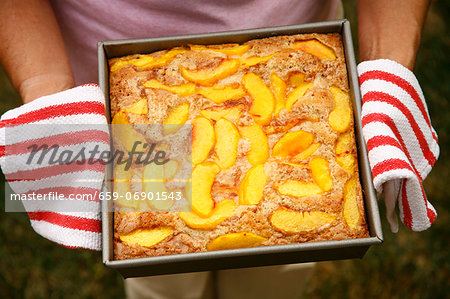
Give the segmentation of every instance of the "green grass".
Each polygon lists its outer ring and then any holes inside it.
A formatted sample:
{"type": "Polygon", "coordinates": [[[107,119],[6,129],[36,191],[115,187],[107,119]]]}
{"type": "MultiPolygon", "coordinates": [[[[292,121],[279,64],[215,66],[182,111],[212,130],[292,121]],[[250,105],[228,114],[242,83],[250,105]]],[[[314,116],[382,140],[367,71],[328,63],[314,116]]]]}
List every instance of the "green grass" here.
{"type": "MultiPolygon", "coordinates": [[[[421,233],[411,232],[402,225],[398,234],[392,234],[384,220],[383,226],[385,241],[382,245],[371,248],[363,259],[318,263],[312,278],[305,293],[305,298],[373,298],[445,298],[450,290],[449,236],[450,230],[449,210],[450,206],[446,193],[450,176],[450,161],[447,149],[450,145],[450,105],[448,98],[450,91],[450,20],[447,0],[434,3],[428,17],[415,71],[426,97],[433,124],[438,133],[441,149],[441,155],[434,169],[426,180],[425,185],[429,199],[437,209],[439,216],[431,229],[421,233]]],[[[18,213],[6,213],[1,208],[0,235],[1,241],[0,250],[0,298],[124,298],[123,279],[114,271],[107,269],[102,265],[100,253],[81,250],[71,250],[57,245],[39,236],[31,229],[27,215],[18,213]]],[[[3,71],[0,69],[0,113],[19,105],[19,99],[3,71]]],[[[352,1],[345,4],[347,17],[355,24],[355,13],[352,1]]],[[[1,183],[2,204],[4,200],[3,184],[1,183]]],[[[383,205],[380,201],[380,207],[384,218],[383,205]]]]}

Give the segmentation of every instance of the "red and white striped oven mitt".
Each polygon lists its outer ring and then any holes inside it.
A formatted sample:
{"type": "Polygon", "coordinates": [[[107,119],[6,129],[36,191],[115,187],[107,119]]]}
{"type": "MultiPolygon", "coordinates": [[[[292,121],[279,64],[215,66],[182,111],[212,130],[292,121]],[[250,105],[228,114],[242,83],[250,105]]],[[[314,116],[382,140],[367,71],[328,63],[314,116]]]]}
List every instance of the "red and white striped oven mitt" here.
{"type": "Polygon", "coordinates": [[[100,88],[94,84],[88,84],[51,95],[42,97],[3,114],[0,123],[0,163],[4,174],[14,192],[21,195],[58,194],[66,200],[41,201],[37,200],[22,200],[34,230],[46,238],[67,247],[101,250],[101,217],[98,196],[102,188],[105,172],[105,163],[100,163],[100,152],[109,150],[109,134],[105,112],[104,97],[100,88]],[[58,155],[53,160],[58,163],[51,162],[50,150],[39,163],[38,158],[42,152],[36,150],[34,160],[29,160],[32,145],[58,145],[58,155]],[[71,196],[91,194],[91,198],[81,198],[75,201],[67,200],[71,196]],[[88,153],[96,148],[98,152],[88,153]]]}
{"type": "Polygon", "coordinates": [[[431,170],[439,155],[439,149],[437,135],[431,124],[424,96],[415,75],[405,67],[391,60],[380,59],[359,63],[358,70],[363,103],[362,116],[363,134],[367,144],[370,165],[372,170],[374,186],[378,193],[384,192],[384,197],[387,213],[387,218],[393,232],[398,232],[398,224],[395,210],[397,205],[402,222],[413,231],[423,231],[430,227],[437,217],[437,212],[427,199],[422,185],[423,181],[431,170]]]}

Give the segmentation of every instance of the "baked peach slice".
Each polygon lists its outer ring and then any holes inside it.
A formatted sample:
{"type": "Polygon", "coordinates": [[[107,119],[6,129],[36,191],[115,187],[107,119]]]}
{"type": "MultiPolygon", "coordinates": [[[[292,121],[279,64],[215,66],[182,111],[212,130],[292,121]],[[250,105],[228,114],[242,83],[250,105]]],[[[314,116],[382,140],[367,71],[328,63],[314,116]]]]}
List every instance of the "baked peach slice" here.
{"type": "Polygon", "coordinates": [[[186,52],[186,49],[180,48],[175,48],[163,54],[156,58],[151,55],[142,55],[132,59],[120,59],[115,62],[111,67],[111,72],[116,71],[126,65],[133,65],[138,67],[142,69],[146,69],[163,66],[169,63],[179,54],[186,52]]]}
{"type": "Polygon", "coordinates": [[[298,233],[310,231],[318,229],[330,224],[335,221],[336,217],[335,215],[319,211],[304,211],[304,212],[288,209],[284,207],[280,207],[271,215],[270,220],[271,224],[276,228],[281,231],[285,233],[298,233]]]}
{"type": "Polygon", "coordinates": [[[180,71],[182,76],[187,80],[198,84],[204,86],[211,86],[215,83],[221,79],[225,78],[235,73],[239,68],[240,64],[239,60],[231,59],[226,59],[221,62],[215,69],[211,70],[203,70],[205,69],[197,70],[190,70],[180,65],[180,71]]]}
{"type": "Polygon", "coordinates": [[[112,124],[130,124],[129,120],[128,119],[127,115],[125,111],[121,109],[115,114],[112,120],[112,124]]]}
{"type": "Polygon", "coordinates": [[[260,77],[253,73],[248,73],[243,76],[242,81],[244,87],[247,91],[253,100],[250,108],[249,113],[253,115],[257,124],[263,125],[267,125],[271,120],[272,115],[275,105],[275,99],[273,94],[260,77]]]}
{"type": "Polygon", "coordinates": [[[352,136],[350,132],[346,132],[346,133],[339,135],[336,145],[335,149],[335,153],[338,155],[344,154],[352,152],[353,146],[352,148],[353,141],[352,136]]]}
{"type": "Polygon", "coordinates": [[[322,158],[318,157],[314,157],[309,163],[312,174],[312,176],[314,180],[320,188],[324,191],[329,191],[333,185],[333,181],[330,174],[329,164],[328,161],[322,158]]]}
{"type": "Polygon", "coordinates": [[[141,67],[144,69],[159,67],[167,65],[179,54],[183,53],[187,51],[185,48],[174,48],[161,55],[152,62],[149,63],[141,67]]]}
{"type": "Polygon", "coordinates": [[[137,58],[132,59],[128,60],[119,60],[114,63],[111,67],[111,72],[115,71],[126,65],[133,65],[138,67],[142,69],[147,69],[156,67],[160,67],[168,64],[179,54],[186,52],[186,49],[180,48],[175,48],[163,54],[156,58],[150,55],[144,55],[137,58]]]}
{"type": "Polygon", "coordinates": [[[126,163],[123,164],[114,164],[113,174],[114,178],[113,179],[113,189],[116,194],[118,194],[117,202],[123,207],[128,208],[137,208],[136,201],[132,199],[127,201],[127,194],[131,194],[132,190],[131,189],[131,181],[133,174],[132,169],[125,170],[126,163]]]}
{"type": "Polygon", "coordinates": [[[359,224],[360,218],[360,214],[357,203],[356,189],[357,187],[357,179],[354,177],[347,181],[344,187],[344,196],[343,215],[346,222],[350,228],[355,228],[359,224]]]}
{"type": "Polygon", "coordinates": [[[213,46],[194,45],[190,45],[190,49],[196,51],[201,51],[206,50],[219,52],[224,54],[228,56],[240,56],[247,52],[250,48],[250,45],[239,45],[235,44],[230,47],[222,48],[216,48],[213,46]]]}
{"type": "Polygon", "coordinates": [[[125,112],[134,114],[143,115],[148,114],[148,102],[147,98],[142,98],[135,103],[123,109],[125,112]]]}
{"type": "Polygon", "coordinates": [[[303,84],[304,83],[305,75],[306,74],[300,73],[295,73],[291,75],[290,74],[289,80],[289,84],[295,86],[293,87],[297,87],[303,84]]]}
{"type": "Polygon", "coordinates": [[[320,143],[313,143],[303,151],[298,154],[295,156],[294,156],[292,160],[295,162],[298,162],[302,161],[306,159],[314,153],[321,145],[320,143]]]}
{"type": "Polygon", "coordinates": [[[343,154],[336,156],[336,161],[344,170],[350,174],[353,174],[355,170],[356,165],[355,162],[355,158],[353,154],[351,153],[347,153],[349,154],[343,154]]]}
{"type": "Polygon", "coordinates": [[[299,131],[289,132],[282,136],[280,140],[273,146],[272,156],[277,157],[285,157],[289,156],[296,155],[305,150],[313,143],[314,137],[312,133],[300,130],[299,131]]]}
{"type": "MultiPolygon", "coordinates": [[[[214,182],[215,176],[219,173],[220,169],[216,163],[212,162],[204,162],[195,166],[195,167],[192,173],[192,208],[193,212],[202,217],[209,217],[213,210],[214,206],[214,202],[211,196],[211,189],[214,182]]],[[[187,189],[187,195],[189,198],[190,193],[187,189]]],[[[190,185],[188,183],[187,187],[190,185]]]]}
{"type": "Polygon", "coordinates": [[[240,134],[235,125],[231,122],[223,118],[221,118],[216,122],[215,127],[216,144],[215,145],[215,152],[217,156],[217,163],[221,169],[226,169],[232,166],[236,160],[237,154],[238,143],[240,138],[240,134]]]}
{"type": "Polygon", "coordinates": [[[336,59],[336,56],[333,49],[327,46],[319,41],[315,39],[310,40],[300,41],[295,42],[292,46],[293,49],[300,50],[307,53],[311,54],[319,58],[320,59],[336,59]]]}
{"type": "Polygon", "coordinates": [[[164,178],[165,180],[169,180],[174,178],[178,171],[180,166],[178,162],[174,160],[169,160],[167,163],[163,164],[164,170],[164,178]]]}
{"type": "Polygon", "coordinates": [[[272,89],[274,90],[275,100],[275,104],[274,113],[276,117],[279,113],[281,109],[285,108],[286,87],[286,83],[275,73],[271,73],[271,81],[272,89]]]}
{"type": "Polygon", "coordinates": [[[111,72],[114,72],[123,67],[127,65],[133,65],[139,67],[145,66],[145,65],[153,63],[156,59],[152,56],[148,55],[143,55],[136,58],[130,59],[119,59],[114,62],[111,66],[110,68],[111,72]]]}
{"type": "Polygon", "coordinates": [[[294,180],[288,180],[279,183],[275,187],[280,194],[289,196],[298,197],[303,197],[317,195],[322,194],[323,190],[315,183],[311,182],[306,182],[294,180]]]}
{"type": "Polygon", "coordinates": [[[142,146],[147,142],[144,136],[134,130],[133,125],[129,121],[127,116],[124,110],[119,110],[115,115],[111,123],[113,125],[118,125],[116,126],[112,126],[112,134],[114,139],[120,142],[127,151],[131,152],[135,143],[140,142],[136,148],[136,151],[140,151],[145,152],[145,148],[142,146]]]}
{"type": "Polygon", "coordinates": [[[247,158],[249,162],[253,165],[257,165],[266,162],[269,156],[268,138],[265,134],[260,125],[254,123],[253,125],[241,127],[240,130],[241,136],[249,141],[251,145],[249,152],[247,154],[247,158]]]}
{"type": "Polygon", "coordinates": [[[349,128],[351,123],[352,117],[352,110],[350,104],[350,100],[348,94],[340,89],[336,87],[331,87],[330,91],[333,96],[335,102],[335,106],[333,111],[331,111],[328,117],[328,121],[332,129],[336,131],[341,133],[346,132],[349,128]]]}
{"type": "Polygon", "coordinates": [[[206,218],[200,216],[193,212],[181,212],[177,215],[185,222],[188,227],[195,229],[202,229],[209,230],[213,229],[222,222],[233,214],[237,206],[235,202],[231,200],[224,200],[218,203],[217,203],[210,216],[206,218]]]}
{"type": "Polygon", "coordinates": [[[244,105],[242,104],[236,104],[238,105],[219,106],[215,106],[203,109],[200,112],[201,115],[211,120],[217,121],[221,118],[224,118],[231,121],[238,121],[242,114],[244,109],[244,105]]]}
{"type": "Polygon", "coordinates": [[[168,191],[164,183],[166,178],[165,171],[165,165],[158,165],[154,163],[151,163],[144,166],[142,178],[142,191],[148,194],[152,194],[152,198],[148,199],[147,203],[150,208],[159,210],[160,211],[166,211],[170,209],[174,204],[173,200],[169,199],[162,199],[164,194],[168,191]]]}
{"type": "Polygon", "coordinates": [[[198,117],[193,120],[192,125],[192,164],[198,164],[204,161],[208,156],[215,143],[215,133],[213,125],[209,119],[202,117],[198,117]]]}
{"type": "Polygon", "coordinates": [[[188,96],[193,94],[196,92],[196,88],[195,84],[191,83],[188,83],[180,85],[166,85],[154,79],[149,80],[143,83],[143,86],[147,88],[161,89],[164,90],[181,95],[182,96],[188,96]]]}
{"type": "Polygon", "coordinates": [[[146,247],[151,247],[159,243],[168,237],[173,233],[173,229],[169,227],[156,227],[158,228],[146,229],[139,229],[125,235],[119,235],[120,240],[131,245],[135,245],[135,244],[146,247]]]}
{"type": "Polygon", "coordinates": [[[278,54],[280,52],[277,52],[270,55],[261,57],[255,56],[244,58],[241,59],[241,68],[246,68],[262,63],[266,62],[278,54]]]}
{"type": "Polygon", "coordinates": [[[253,167],[248,171],[240,183],[239,188],[239,201],[241,205],[256,205],[262,200],[263,196],[264,187],[267,181],[267,177],[265,173],[263,164],[261,164],[253,167]]]}
{"type": "Polygon", "coordinates": [[[206,87],[198,89],[197,92],[213,102],[220,104],[230,100],[236,100],[241,98],[245,96],[246,94],[245,90],[241,86],[237,87],[231,86],[214,86],[212,87],[206,87]]]}
{"type": "Polygon", "coordinates": [[[309,83],[303,82],[298,86],[291,91],[287,96],[286,101],[286,108],[288,111],[292,109],[293,105],[301,98],[303,97],[308,90],[312,87],[313,87],[313,83],[309,83]]]}
{"type": "Polygon", "coordinates": [[[268,239],[258,235],[250,232],[238,232],[236,233],[231,233],[219,236],[210,242],[207,247],[207,250],[211,251],[216,250],[234,249],[239,248],[244,248],[255,247],[259,246],[268,239]]]}
{"type": "Polygon", "coordinates": [[[186,102],[176,107],[169,111],[167,116],[163,123],[164,125],[163,131],[165,135],[172,134],[178,131],[181,127],[187,121],[189,114],[189,110],[190,104],[186,102]]]}

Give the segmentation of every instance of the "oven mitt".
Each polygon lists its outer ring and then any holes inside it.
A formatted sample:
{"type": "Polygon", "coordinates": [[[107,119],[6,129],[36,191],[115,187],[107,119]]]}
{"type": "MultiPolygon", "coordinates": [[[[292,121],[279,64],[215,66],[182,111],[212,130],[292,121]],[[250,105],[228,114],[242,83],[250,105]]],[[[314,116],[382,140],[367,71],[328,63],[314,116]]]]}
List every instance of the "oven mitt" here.
{"type": "Polygon", "coordinates": [[[94,250],[101,250],[101,219],[99,194],[102,189],[105,172],[105,163],[99,163],[100,153],[87,154],[96,147],[99,152],[109,151],[109,134],[105,112],[104,96],[100,88],[95,84],[88,84],[51,95],[42,97],[3,114],[0,123],[0,166],[12,190],[19,195],[58,194],[66,200],[41,201],[37,200],[21,200],[28,213],[33,229],[45,238],[70,248],[84,248],[94,250]],[[36,150],[33,160],[29,161],[31,152],[30,145],[46,145],[50,147],[55,144],[59,146],[58,154],[67,149],[66,155],[56,164],[51,162],[50,151],[41,161],[37,161],[42,151],[36,150]],[[91,195],[91,198],[82,198],[75,201],[66,199],[77,194],[82,195],[91,195]],[[67,158],[72,152],[72,163],[67,158]],[[80,153],[85,152],[84,159],[80,153]]]}
{"type": "Polygon", "coordinates": [[[430,227],[437,217],[436,211],[426,197],[423,187],[423,181],[431,170],[439,155],[439,148],[437,135],[431,124],[424,96],[415,75],[402,65],[390,60],[381,59],[359,63],[358,70],[363,103],[362,110],[362,116],[363,134],[367,145],[370,165],[372,170],[373,182],[378,194],[384,193],[384,197],[387,214],[387,219],[393,232],[398,232],[398,223],[395,209],[398,204],[399,214],[402,222],[413,231],[423,231],[430,227]]]}

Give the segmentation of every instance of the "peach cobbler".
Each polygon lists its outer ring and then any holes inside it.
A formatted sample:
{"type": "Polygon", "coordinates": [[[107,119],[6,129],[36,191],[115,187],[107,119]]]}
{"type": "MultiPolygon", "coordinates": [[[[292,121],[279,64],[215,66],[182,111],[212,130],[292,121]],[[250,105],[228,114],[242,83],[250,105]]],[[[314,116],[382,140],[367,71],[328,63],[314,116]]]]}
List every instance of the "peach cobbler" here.
{"type": "MultiPolygon", "coordinates": [[[[144,55],[134,55],[110,59],[110,93],[112,124],[172,124],[164,128],[164,135],[176,134],[182,124],[192,124],[192,154],[179,159],[188,159],[192,166],[192,183],[184,195],[192,200],[192,211],[176,212],[166,210],[173,204],[169,201],[151,203],[159,211],[145,212],[114,212],[114,259],[123,259],[214,250],[329,240],[342,240],[368,236],[362,193],[359,180],[352,110],[344,55],[340,34],[302,34],[252,40],[243,44],[203,45],[191,45],[144,55]]],[[[115,182],[115,190],[142,190],[139,180],[131,180],[131,176],[144,177],[140,172],[163,178],[170,178],[182,162],[174,159],[162,167],[147,166],[133,170],[128,179],[115,182]]],[[[150,137],[137,129],[127,139],[148,141],[150,137]]],[[[162,180],[153,187],[169,191],[171,186],[162,180]]],[[[122,145],[126,149],[132,145],[125,140],[122,145]]]]}

